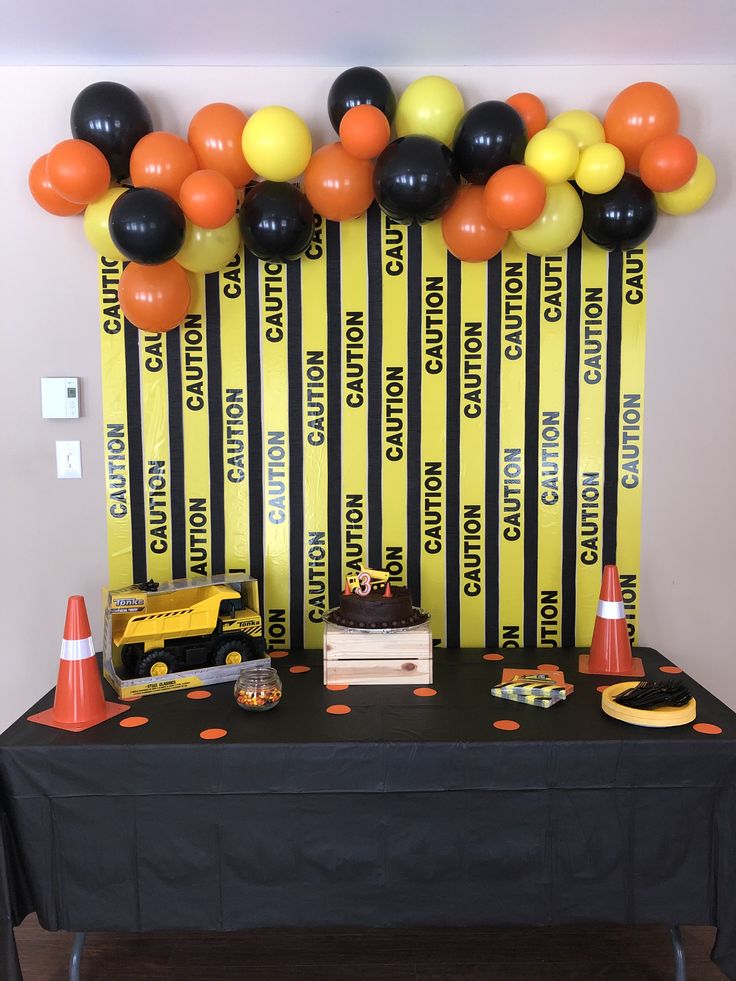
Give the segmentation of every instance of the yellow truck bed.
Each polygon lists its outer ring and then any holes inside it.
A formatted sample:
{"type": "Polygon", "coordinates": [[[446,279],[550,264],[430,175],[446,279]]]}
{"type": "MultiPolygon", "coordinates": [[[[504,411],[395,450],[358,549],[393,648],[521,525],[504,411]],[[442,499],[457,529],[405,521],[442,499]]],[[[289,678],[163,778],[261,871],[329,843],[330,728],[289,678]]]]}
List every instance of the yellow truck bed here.
{"type": "MultiPolygon", "coordinates": [[[[113,633],[113,642],[119,646],[124,644],[145,643],[159,638],[163,641],[170,637],[182,637],[204,636],[214,631],[217,624],[221,601],[229,599],[241,600],[240,593],[231,587],[222,585],[204,587],[197,592],[205,594],[203,598],[186,606],[133,615],[124,618],[126,622],[115,625],[122,629],[113,633]]],[[[150,594],[149,607],[155,605],[155,594],[150,594]]]]}

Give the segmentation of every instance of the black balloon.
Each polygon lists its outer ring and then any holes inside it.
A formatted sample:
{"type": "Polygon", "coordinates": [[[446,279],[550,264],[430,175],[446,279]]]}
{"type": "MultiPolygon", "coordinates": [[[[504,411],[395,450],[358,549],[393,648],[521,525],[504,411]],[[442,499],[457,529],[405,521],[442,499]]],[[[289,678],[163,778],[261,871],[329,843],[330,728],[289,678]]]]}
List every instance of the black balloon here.
{"type": "Polygon", "coordinates": [[[116,181],[128,176],[130,157],[136,143],[153,129],[152,119],[146,106],[132,90],[116,82],[103,81],[91,84],[81,91],[73,103],[71,114],[71,129],[74,137],[92,143],[104,154],[110,166],[112,178],[116,181]]]}
{"type": "Polygon", "coordinates": [[[182,245],[185,231],[185,218],[179,205],[170,197],[159,190],[144,187],[129,189],[115,201],[111,209],[109,219],[109,231],[115,245],[129,259],[144,264],[160,264],[175,257],[182,245]]]}
{"type": "Polygon", "coordinates": [[[295,259],[305,252],[311,241],[314,228],[314,213],[312,207],[304,194],[291,184],[282,182],[265,181],[258,184],[246,194],[239,216],[240,227],[246,247],[260,259],[278,262],[295,259]]]}
{"type": "Polygon", "coordinates": [[[369,67],[355,67],[342,72],[333,83],[328,94],[328,112],[331,124],[338,134],[341,120],[347,111],[357,105],[370,104],[375,106],[384,113],[391,124],[394,118],[396,107],[396,99],[390,84],[386,77],[381,72],[369,67]]]}
{"type": "Polygon", "coordinates": [[[454,137],[453,150],[463,177],[473,184],[485,184],[492,174],[506,166],[522,162],[527,141],[524,123],[519,113],[505,102],[490,100],[478,104],[470,109],[459,122],[454,137]]]}
{"type": "Polygon", "coordinates": [[[459,184],[459,171],[452,152],[440,141],[428,136],[413,135],[399,138],[390,143],[377,159],[374,172],[374,193],[380,207],[391,219],[403,224],[409,224],[415,220],[420,223],[429,222],[441,216],[451,204],[457,192],[459,184]]]}
{"type": "Polygon", "coordinates": [[[602,194],[583,194],[583,231],[592,242],[609,251],[626,250],[641,244],[653,232],[657,217],[656,199],[652,191],[635,174],[625,173],[621,181],[611,190],[602,194]]]}

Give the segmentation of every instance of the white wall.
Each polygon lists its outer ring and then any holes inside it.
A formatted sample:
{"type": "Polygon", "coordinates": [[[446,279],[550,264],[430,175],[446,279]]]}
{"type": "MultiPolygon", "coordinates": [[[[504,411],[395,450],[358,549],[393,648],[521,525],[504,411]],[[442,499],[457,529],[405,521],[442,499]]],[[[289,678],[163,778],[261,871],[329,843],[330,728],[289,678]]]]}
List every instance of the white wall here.
{"type": "Polygon", "coordinates": [[[257,4],[240,0],[218,0],[206,6],[174,0],[126,0],[124,17],[116,18],[114,28],[101,29],[98,0],[34,0],[30,3],[15,3],[0,32],[0,63],[10,65],[165,65],[338,66],[348,64],[457,65],[624,64],[628,62],[708,64],[733,61],[736,8],[731,0],[616,0],[614,17],[604,5],[584,0],[516,0],[512,3],[480,3],[470,0],[416,0],[371,0],[369,16],[361,18],[357,29],[350,4],[333,0],[281,0],[276,4],[257,4]]]}
{"type": "MultiPolygon", "coordinates": [[[[326,96],[336,69],[142,68],[0,69],[0,91],[6,94],[0,138],[0,410],[0,514],[2,621],[0,731],[55,682],[66,599],[74,591],[86,595],[96,643],[101,644],[100,590],[106,579],[106,538],[102,460],[100,367],[94,258],[77,219],[55,219],[39,210],[26,190],[27,171],[35,158],[69,134],[68,119],[73,98],[88,82],[111,78],[135,88],[151,108],[156,126],[185,134],[191,114],[210,101],[231,101],[250,111],[269,103],[287,104],[306,116],[317,144],[333,138],[326,115],[326,96]],[[68,374],[82,377],[83,418],[75,422],[40,420],[39,377],[68,374]],[[81,438],[84,480],[63,482],[55,478],[54,440],[81,438]]],[[[688,218],[661,220],[651,241],[649,265],[641,643],[657,647],[736,708],[736,675],[731,662],[733,596],[730,578],[736,535],[732,513],[733,431],[736,420],[736,325],[731,310],[736,202],[732,167],[736,146],[730,121],[736,117],[736,70],[732,67],[633,67],[592,68],[452,68],[444,72],[462,88],[467,104],[528,89],[544,97],[551,114],[576,106],[602,113],[615,93],[629,83],[648,78],[670,86],[682,105],[682,129],[713,159],[720,174],[719,186],[706,211],[688,218]]],[[[422,71],[385,69],[398,90],[422,71]]]]}

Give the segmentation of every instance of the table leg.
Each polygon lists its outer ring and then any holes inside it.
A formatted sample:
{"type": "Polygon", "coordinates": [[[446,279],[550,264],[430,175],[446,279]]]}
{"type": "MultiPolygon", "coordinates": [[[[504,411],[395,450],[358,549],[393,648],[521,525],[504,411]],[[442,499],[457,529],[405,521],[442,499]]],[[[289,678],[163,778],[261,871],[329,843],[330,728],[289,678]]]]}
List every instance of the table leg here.
{"type": "Polygon", "coordinates": [[[685,953],[682,942],[679,926],[673,926],[670,929],[674,958],[674,981],[686,981],[686,968],[685,953]]]}
{"type": "Polygon", "coordinates": [[[75,933],[73,948],[70,956],[69,971],[69,981],[81,981],[81,976],[80,971],[82,950],[86,939],[86,934],[82,932],[75,933]]]}

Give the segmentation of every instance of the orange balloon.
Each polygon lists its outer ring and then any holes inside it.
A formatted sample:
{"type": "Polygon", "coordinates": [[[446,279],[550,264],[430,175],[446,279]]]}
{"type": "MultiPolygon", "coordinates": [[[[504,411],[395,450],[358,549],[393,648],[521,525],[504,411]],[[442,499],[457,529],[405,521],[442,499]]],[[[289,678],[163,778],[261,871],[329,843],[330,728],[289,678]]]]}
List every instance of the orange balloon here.
{"type": "Polygon", "coordinates": [[[484,199],[486,212],[491,222],[498,227],[507,230],[521,230],[531,224],[542,214],[546,201],[546,185],[540,176],[529,167],[521,164],[507,166],[495,172],[489,179],[484,188],[484,199]]]}
{"type": "Polygon", "coordinates": [[[543,102],[533,94],[524,92],[513,95],[506,100],[507,104],[511,105],[521,116],[524,122],[528,140],[547,125],[547,113],[543,102]]]}
{"type": "Polygon", "coordinates": [[[698,158],[697,151],[693,143],[681,134],[657,137],[645,147],[640,157],[639,166],[640,178],[654,192],[667,192],[677,190],[689,181],[695,172],[698,158]]]}
{"type": "Polygon", "coordinates": [[[237,188],[243,187],[253,179],[255,173],[245,160],[242,147],[242,135],[248,116],[234,105],[223,103],[213,103],[203,107],[192,118],[188,133],[188,141],[195,154],[200,168],[216,170],[224,175],[237,188]]]}
{"type": "Polygon", "coordinates": [[[322,147],[313,154],[304,174],[304,192],[314,210],[327,219],[338,221],[351,220],[363,214],[373,201],[373,162],[351,156],[340,143],[336,142],[322,147]]]}
{"type": "Polygon", "coordinates": [[[442,232],[445,243],[452,254],[462,261],[475,262],[487,261],[499,252],[506,243],[508,232],[492,224],[487,215],[484,203],[484,188],[479,185],[467,185],[460,188],[453,202],[442,218],[442,232]]]}
{"type": "Polygon", "coordinates": [[[48,154],[46,165],[47,176],[54,190],[65,199],[76,204],[85,205],[99,200],[107,191],[111,180],[110,167],[102,152],[92,144],[83,140],[69,139],[58,143],[48,154]]]}
{"type": "Polygon", "coordinates": [[[179,201],[186,217],[195,225],[202,228],[219,228],[227,223],[234,216],[237,206],[237,197],[235,189],[229,180],[222,174],[213,170],[197,170],[186,178],[181,185],[179,201]]]}
{"type": "Polygon", "coordinates": [[[191,295],[187,272],[174,259],[161,264],[147,265],[132,262],[128,263],[121,275],[119,287],[119,301],[125,317],[139,329],[151,333],[167,332],[180,324],[188,311],[191,295]]]}
{"type": "Polygon", "coordinates": [[[149,187],[162,191],[177,201],[181,186],[186,177],[198,169],[197,159],[192,149],[186,141],[172,133],[157,131],[148,134],[141,138],[133,149],[130,160],[130,174],[133,184],[138,187],[149,187]]]}
{"type": "Polygon", "coordinates": [[[618,147],[624,155],[626,170],[633,171],[638,169],[640,157],[646,146],[657,137],[675,134],[679,126],[679,107],[673,95],[666,87],[654,82],[638,82],[624,89],[612,101],[607,111],[604,121],[606,141],[618,147]]]}
{"type": "Polygon", "coordinates": [[[361,104],[349,109],[340,122],[339,131],[340,138],[346,151],[353,156],[362,159],[371,159],[376,157],[385,149],[390,139],[390,123],[384,113],[372,104],[361,104]]]}
{"type": "Polygon", "coordinates": [[[52,185],[47,175],[47,162],[48,154],[44,154],[35,161],[30,170],[28,178],[28,184],[32,195],[39,206],[49,213],[58,216],[69,216],[81,213],[86,205],[73,203],[59,195],[52,185]]]}

